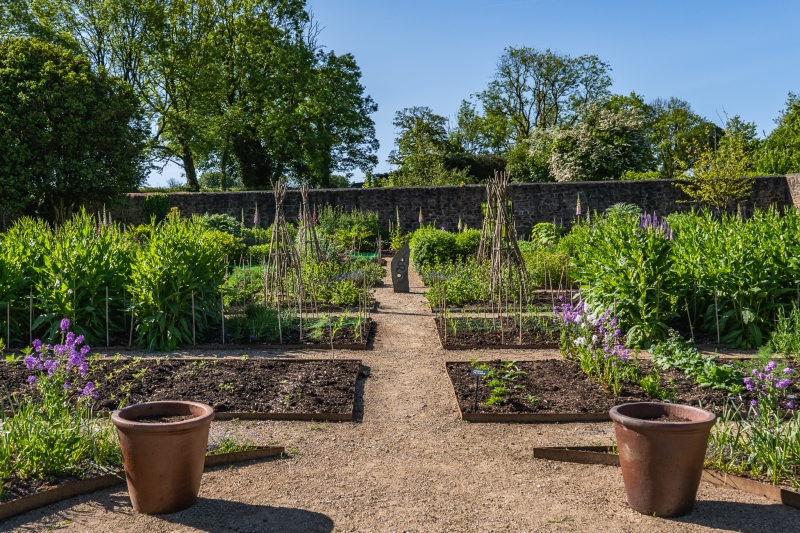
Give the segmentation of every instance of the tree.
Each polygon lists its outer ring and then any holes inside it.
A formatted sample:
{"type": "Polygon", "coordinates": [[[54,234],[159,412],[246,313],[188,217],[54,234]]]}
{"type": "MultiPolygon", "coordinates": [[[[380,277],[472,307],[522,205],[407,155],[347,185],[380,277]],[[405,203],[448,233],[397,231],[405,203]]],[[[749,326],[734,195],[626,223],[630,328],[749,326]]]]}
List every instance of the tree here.
{"type": "Polygon", "coordinates": [[[477,109],[476,103],[469,100],[462,100],[457,114],[455,127],[449,132],[449,141],[457,151],[469,154],[492,154],[497,155],[507,152],[510,147],[510,143],[512,131],[510,121],[504,116],[496,112],[482,113],[477,109]]]}
{"type": "Polygon", "coordinates": [[[694,157],[697,153],[697,147],[702,145],[710,149],[722,133],[715,125],[694,112],[688,102],[672,97],[666,100],[657,99],[643,108],[646,114],[646,125],[658,167],[664,179],[673,179],[694,166],[694,157]]]}
{"type": "Polygon", "coordinates": [[[676,185],[693,200],[704,203],[721,213],[731,208],[735,203],[749,198],[754,181],[755,168],[752,157],[757,148],[754,144],[755,138],[755,126],[751,123],[746,123],[736,116],[727,120],[723,135],[717,147],[713,148],[704,143],[697,143],[694,156],[695,163],[691,173],[681,177],[676,185]]]}
{"type": "Polygon", "coordinates": [[[446,118],[436,114],[428,107],[412,107],[396,112],[393,124],[399,130],[395,142],[395,147],[389,155],[388,162],[399,167],[389,175],[389,185],[432,185],[455,184],[472,181],[468,176],[469,169],[445,169],[444,164],[446,155],[453,151],[448,135],[446,118]]]}
{"type": "Polygon", "coordinates": [[[574,58],[568,55],[561,55],[550,50],[541,51],[531,48],[520,48],[508,47],[499,59],[494,79],[479,96],[487,115],[505,116],[513,132],[513,141],[519,142],[529,137],[534,129],[546,130],[553,127],[575,122],[581,109],[590,104],[599,101],[609,94],[611,82],[609,65],[593,55],[585,55],[574,58]]]}
{"type": "Polygon", "coordinates": [[[96,208],[105,203],[113,203],[122,193],[134,190],[143,184],[148,169],[143,154],[147,132],[137,98],[128,84],[103,72],[95,73],[86,59],[62,48],[33,39],[16,38],[0,41],[0,208],[9,211],[27,210],[41,214],[50,213],[57,222],[63,222],[80,206],[96,208]]]}
{"type": "Polygon", "coordinates": [[[786,103],[786,107],[775,121],[778,126],[764,139],[763,144],[757,158],[757,172],[774,175],[800,172],[800,98],[795,94],[790,92],[786,103]]]}
{"type": "Polygon", "coordinates": [[[319,31],[302,0],[28,0],[25,12],[13,15],[15,31],[30,35],[40,34],[55,42],[62,42],[87,56],[96,70],[104,69],[128,80],[143,103],[154,132],[150,140],[150,153],[155,161],[174,161],[183,167],[189,188],[198,188],[197,172],[219,172],[221,187],[240,179],[248,188],[268,188],[272,180],[285,178],[314,185],[326,185],[332,171],[349,172],[354,168],[370,168],[376,164],[377,142],[370,114],[378,108],[360,85],[360,72],[352,56],[323,53],[315,41],[319,31]]]}
{"type": "Polygon", "coordinates": [[[651,167],[651,158],[650,145],[643,128],[644,121],[640,111],[636,107],[621,108],[617,110],[604,108],[596,104],[592,104],[583,109],[578,126],[556,128],[552,130],[552,143],[548,167],[556,182],[618,179],[626,170],[643,171],[651,167]]]}

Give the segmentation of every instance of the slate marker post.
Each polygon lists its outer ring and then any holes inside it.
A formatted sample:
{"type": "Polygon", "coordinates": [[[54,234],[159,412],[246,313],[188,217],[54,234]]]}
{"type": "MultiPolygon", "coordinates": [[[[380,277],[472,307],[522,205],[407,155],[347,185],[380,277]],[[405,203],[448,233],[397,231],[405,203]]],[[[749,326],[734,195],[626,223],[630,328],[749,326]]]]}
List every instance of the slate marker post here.
{"type": "Polygon", "coordinates": [[[480,378],[488,376],[489,372],[490,371],[486,370],[472,369],[469,374],[475,376],[476,380],[475,393],[475,410],[477,413],[478,407],[478,399],[480,378]]]}

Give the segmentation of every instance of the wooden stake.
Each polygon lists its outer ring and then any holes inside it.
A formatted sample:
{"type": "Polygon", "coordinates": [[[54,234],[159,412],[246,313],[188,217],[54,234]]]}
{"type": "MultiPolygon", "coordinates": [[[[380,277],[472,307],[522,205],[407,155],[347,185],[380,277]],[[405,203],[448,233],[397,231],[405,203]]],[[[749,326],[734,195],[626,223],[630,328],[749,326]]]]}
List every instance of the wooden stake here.
{"type": "Polygon", "coordinates": [[[193,341],[193,345],[196,345],[196,336],[195,313],[195,307],[194,292],[192,289],[191,294],[192,315],[192,319],[193,341]]]}
{"type": "Polygon", "coordinates": [[[716,286],[714,290],[715,306],[716,329],[717,333],[717,344],[720,344],[720,338],[719,317],[718,310],[717,295],[717,291],[716,286]]]}
{"type": "Polygon", "coordinates": [[[105,317],[106,327],[107,347],[111,346],[110,345],[109,328],[109,289],[107,285],[105,288],[105,312],[106,316],[105,317]]]}
{"type": "Polygon", "coordinates": [[[29,298],[30,298],[29,303],[29,344],[32,345],[32,334],[33,312],[33,303],[32,290],[31,290],[29,298]]]}
{"type": "Polygon", "coordinates": [[[694,342],[694,337],[692,323],[688,305],[688,301],[685,297],[685,302],[686,306],[687,316],[689,323],[690,331],[693,344],[694,342]]]}

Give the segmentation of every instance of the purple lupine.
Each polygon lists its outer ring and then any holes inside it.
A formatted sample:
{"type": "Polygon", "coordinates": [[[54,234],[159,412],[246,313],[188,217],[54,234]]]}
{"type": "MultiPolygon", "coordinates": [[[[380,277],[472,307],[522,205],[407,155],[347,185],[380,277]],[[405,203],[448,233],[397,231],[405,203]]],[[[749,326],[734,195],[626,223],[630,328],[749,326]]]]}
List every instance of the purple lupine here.
{"type": "Polygon", "coordinates": [[[312,215],[312,223],[313,225],[317,225],[318,219],[316,209],[314,208],[312,215]]]}
{"type": "MultiPolygon", "coordinates": [[[[88,364],[86,357],[92,348],[83,344],[85,340],[84,335],[77,335],[73,332],[69,331],[70,321],[66,318],[61,321],[62,342],[59,344],[43,346],[39,339],[31,342],[39,356],[30,355],[26,356],[24,361],[28,370],[44,371],[48,379],[55,376],[62,381],[62,387],[69,390],[73,385],[67,378],[72,373],[76,373],[85,378],[88,371],[88,364]]],[[[32,375],[27,378],[30,385],[38,382],[37,376],[32,375]]],[[[96,397],[92,393],[93,383],[86,395],[96,397]]]]}
{"type": "Polygon", "coordinates": [[[642,214],[639,219],[638,226],[640,230],[654,232],[667,240],[673,240],[674,235],[673,231],[665,219],[659,219],[654,211],[652,216],[646,213],[642,214]]]}
{"type": "Polygon", "coordinates": [[[60,325],[60,329],[62,333],[66,333],[69,329],[71,323],[69,319],[64,317],[61,321],[60,325]]]}
{"type": "Polygon", "coordinates": [[[423,220],[422,208],[420,207],[419,215],[418,220],[419,224],[422,224],[424,219],[423,220]]]}
{"type": "Polygon", "coordinates": [[[580,199],[580,195],[579,194],[577,198],[576,211],[576,216],[580,216],[582,214],[581,207],[580,199]]]}

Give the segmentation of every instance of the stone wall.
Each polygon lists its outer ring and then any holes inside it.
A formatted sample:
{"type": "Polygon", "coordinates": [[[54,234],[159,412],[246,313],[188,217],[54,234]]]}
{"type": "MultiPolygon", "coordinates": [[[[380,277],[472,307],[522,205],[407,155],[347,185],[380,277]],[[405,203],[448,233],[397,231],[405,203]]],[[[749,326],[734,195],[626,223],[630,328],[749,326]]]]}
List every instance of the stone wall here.
{"type": "MultiPolygon", "coordinates": [[[[509,187],[518,231],[525,235],[536,223],[555,221],[569,225],[575,214],[576,200],[580,194],[583,212],[604,210],[615,203],[623,202],[635,204],[649,212],[656,211],[659,215],[692,208],[682,193],[670,180],[626,181],[514,184],[509,187]]],[[[389,221],[394,221],[398,209],[404,232],[417,227],[420,207],[425,221],[454,231],[460,219],[471,228],[480,228],[482,222],[481,205],[485,200],[485,187],[478,185],[462,186],[377,188],[355,189],[318,189],[309,191],[309,201],[316,206],[331,205],[379,212],[382,227],[387,228],[389,221]]],[[[271,191],[250,191],[248,192],[170,193],[170,205],[178,208],[183,215],[210,213],[227,214],[239,218],[244,214],[246,223],[251,225],[257,204],[262,225],[268,226],[274,218],[274,200],[271,191]]],[[[744,214],[751,213],[754,206],[762,208],[800,205],[800,174],[786,176],[757,178],[750,202],[743,206],[744,214]]],[[[113,211],[114,220],[128,224],[145,222],[142,205],[146,193],[128,194],[126,201],[113,211]]],[[[300,191],[289,191],[284,205],[287,219],[296,220],[300,205],[300,191]]]]}

